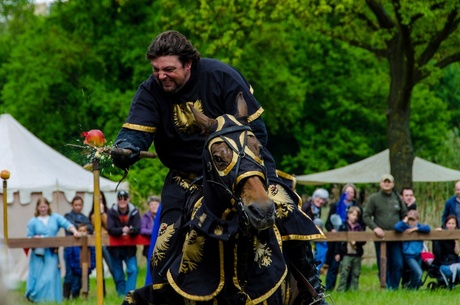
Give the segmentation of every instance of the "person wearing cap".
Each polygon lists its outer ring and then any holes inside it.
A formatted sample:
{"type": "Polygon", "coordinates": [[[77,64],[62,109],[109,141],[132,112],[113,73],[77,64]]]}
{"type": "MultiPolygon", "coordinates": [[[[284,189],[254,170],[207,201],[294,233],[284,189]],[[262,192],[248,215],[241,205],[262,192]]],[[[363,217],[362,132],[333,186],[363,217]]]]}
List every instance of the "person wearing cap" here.
{"type": "Polygon", "coordinates": [[[316,189],[311,197],[311,199],[307,201],[303,204],[301,209],[305,213],[313,220],[317,218],[321,218],[321,211],[322,207],[326,205],[328,201],[329,196],[329,192],[322,188],[318,188],[320,189],[316,189]]]}
{"type": "Polygon", "coordinates": [[[460,181],[455,182],[455,195],[451,197],[446,201],[442,215],[442,219],[441,220],[444,225],[448,215],[456,215],[457,217],[457,222],[460,223],[460,181]]]}
{"type": "MultiPolygon", "coordinates": [[[[410,279],[406,287],[412,290],[418,290],[422,283],[422,277],[423,271],[421,265],[421,253],[423,250],[423,246],[424,242],[421,240],[415,240],[413,241],[404,241],[402,249],[403,249],[403,257],[405,262],[411,270],[411,274],[410,279]]],[[[396,232],[405,232],[409,233],[416,232],[428,234],[431,230],[429,225],[419,223],[419,216],[417,210],[409,210],[406,217],[402,220],[397,223],[394,228],[396,232]]]]}
{"type": "MultiPolygon", "coordinates": [[[[130,291],[135,289],[136,285],[138,271],[138,267],[136,255],[137,247],[135,246],[112,246],[108,248],[111,258],[111,262],[113,274],[113,279],[115,283],[117,294],[120,296],[124,296],[130,291]],[[125,280],[125,276],[123,266],[124,261],[126,265],[127,278],[125,280]]],[[[141,221],[139,211],[133,204],[129,202],[129,195],[127,191],[122,190],[117,193],[117,203],[108,211],[107,222],[107,230],[109,235],[114,237],[129,236],[134,237],[139,234],[141,221]]]]}
{"type": "MultiPolygon", "coordinates": [[[[392,175],[388,174],[384,174],[381,178],[379,183],[380,191],[376,193],[371,194],[365,206],[363,217],[365,224],[374,232],[377,237],[383,238],[385,235],[385,230],[393,230],[396,223],[403,219],[407,214],[407,207],[402,201],[399,195],[393,190],[394,186],[394,179],[392,175]]],[[[386,287],[390,290],[398,290],[402,275],[403,262],[402,251],[402,242],[387,242],[387,250],[386,256],[387,260],[386,279],[386,287]]],[[[375,242],[375,249],[380,278],[380,242],[375,242]]]]}

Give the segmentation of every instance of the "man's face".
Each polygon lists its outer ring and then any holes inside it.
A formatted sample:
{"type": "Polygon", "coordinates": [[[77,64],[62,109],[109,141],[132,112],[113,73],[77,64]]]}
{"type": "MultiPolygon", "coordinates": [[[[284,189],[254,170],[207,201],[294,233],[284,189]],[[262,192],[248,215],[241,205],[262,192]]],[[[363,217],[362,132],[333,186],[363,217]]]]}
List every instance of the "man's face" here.
{"type": "Polygon", "coordinates": [[[455,186],[455,192],[457,197],[460,198],[460,181],[456,183],[455,186]]]}
{"type": "Polygon", "coordinates": [[[82,212],[83,206],[83,202],[80,200],[78,199],[74,201],[72,205],[72,209],[74,212],[78,214],[82,212]]]}
{"type": "Polygon", "coordinates": [[[184,67],[176,55],[169,55],[156,58],[151,61],[154,76],[158,84],[162,87],[164,91],[169,92],[176,92],[180,90],[185,84],[189,80],[191,72],[191,62],[186,63],[184,67]]]}
{"type": "Polygon", "coordinates": [[[406,205],[411,205],[413,203],[414,199],[414,195],[412,190],[406,189],[402,191],[402,198],[406,205]]]}
{"type": "Polygon", "coordinates": [[[125,195],[120,195],[116,198],[118,199],[117,205],[118,203],[118,208],[123,210],[127,208],[129,203],[129,197],[125,195]]]}
{"type": "Polygon", "coordinates": [[[394,183],[387,179],[384,179],[386,180],[380,182],[380,186],[381,190],[385,192],[390,193],[394,187],[394,183]]]}

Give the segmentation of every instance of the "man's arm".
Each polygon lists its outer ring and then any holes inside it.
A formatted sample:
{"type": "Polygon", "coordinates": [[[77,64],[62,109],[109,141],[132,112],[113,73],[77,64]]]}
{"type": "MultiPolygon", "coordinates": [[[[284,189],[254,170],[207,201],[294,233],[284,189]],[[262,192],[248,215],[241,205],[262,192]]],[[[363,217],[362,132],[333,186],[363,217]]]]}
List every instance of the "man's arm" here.
{"type": "Polygon", "coordinates": [[[128,157],[124,156],[113,156],[113,161],[114,165],[124,170],[129,168],[133,164],[139,160],[140,151],[147,151],[149,148],[154,138],[154,134],[152,133],[122,128],[119,133],[115,141],[114,146],[118,148],[127,149],[131,150],[132,154],[128,157]]]}

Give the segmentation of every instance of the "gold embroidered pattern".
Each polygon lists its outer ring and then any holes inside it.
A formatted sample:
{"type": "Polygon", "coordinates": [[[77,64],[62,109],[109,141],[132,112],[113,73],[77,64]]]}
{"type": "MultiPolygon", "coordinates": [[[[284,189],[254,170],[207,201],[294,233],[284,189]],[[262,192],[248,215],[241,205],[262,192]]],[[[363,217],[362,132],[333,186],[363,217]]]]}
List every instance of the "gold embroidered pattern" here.
{"type": "Polygon", "coordinates": [[[266,267],[272,264],[272,250],[268,247],[266,243],[262,243],[256,236],[254,242],[254,248],[255,254],[254,261],[259,264],[259,268],[266,267]]]}
{"type": "Polygon", "coordinates": [[[208,214],[204,213],[199,216],[197,216],[198,222],[198,226],[201,227],[202,227],[202,225],[206,219],[207,215],[208,214]]]}
{"type": "Polygon", "coordinates": [[[127,123],[126,123],[121,126],[124,128],[140,131],[143,131],[151,133],[155,133],[156,131],[156,127],[147,126],[135,124],[127,123]]]}
{"type": "Polygon", "coordinates": [[[179,176],[173,176],[173,181],[182,188],[186,190],[190,189],[188,188],[194,189],[198,187],[195,185],[190,185],[190,183],[186,180],[182,178],[179,176]]]}
{"type": "Polygon", "coordinates": [[[171,236],[175,233],[174,225],[172,224],[168,226],[166,223],[161,223],[157,239],[155,246],[154,252],[152,256],[152,262],[153,266],[158,266],[159,262],[165,258],[166,251],[169,249],[170,245],[170,240],[171,236]]]}
{"type": "Polygon", "coordinates": [[[278,184],[276,185],[270,185],[268,189],[268,193],[269,197],[273,200],[275,204],[275,210],[277,219],[278,218],[282,218],[287,217],[289,213],[291,213],[294,209],[294,204],[291,198],[284,188],[278,185],[278,184]]]}
{"type": "Polygon", "coordinates": [[[190,101],[184,104],[173,104],[173,113],[174,125],[182,132],[186,134],[196,133],[201,131],[201,129],[196,122],[193,114],[191,110],[190,106],[192,106],[197,110],[202,113],[204,112],[201,100],[194,101],[196,102],[190,101]]]}
{"type": "Polygon", "coordinates": [[[198,264],[202,261],[203,257],[203,250],[205,241],[205,237],[201,235],[198,235],[198,231],[192,230],[187,233],[185,242],[183,248],[183,255],[179,272],[182,273],[186,273],[193,270],[197,269],[198,264]]]}
{"type": "Polygon", "coordinates": [[[223,227],[219,225],[217,225],[214,230],[214,234],[217,236],[219,236],[223,234],[223,227]]]}

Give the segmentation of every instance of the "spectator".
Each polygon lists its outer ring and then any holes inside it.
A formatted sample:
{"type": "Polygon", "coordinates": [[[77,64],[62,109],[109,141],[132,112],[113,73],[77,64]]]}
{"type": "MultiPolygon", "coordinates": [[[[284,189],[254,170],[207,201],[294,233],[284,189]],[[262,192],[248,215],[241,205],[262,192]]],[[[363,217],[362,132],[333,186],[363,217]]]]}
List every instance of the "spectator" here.
{"type": "Polygon", "coordinates": [[[321,218],[321,211],[322,207],[326,205],[329,197],[329,195],[328,191],[322,188],[320,188],[315,190],[310,200],[309,200],[302,205],[302,211],[305,213],[313,220],[317,218],[321,218]]]}
{"type": "MultiPolygon", "coordinates": [[[[130,291],[135,289],[138,271],[136,254],[137,246],[111,246],[109,250],[116,289],[119,296],[124,296],[130,291]],[[123,266],[124,261],[126,265],[127,279],[125,277],[123,266]]],[[[128,235],[133,237],[139,234],[140,230],[140,218],[139,211],[133,204],[129,202],[129,194],[125,191],[119,191],[117,197],[117,203],[109,210],[108,215],[107,227],[109,235],[115,237],[126,236],[128,235]]]]}
{"type": "MultiPolygon", "coordinates": [[[[415,196],[414,195],[413,189],[409,187],[404,187],[401,191],[401,197],[403,201],[406,205],[408,211],[417,209],[415,196]]],[[[401,282],[402,287],[407,288],[410,282],[411,278],[412,271],[411,269],[407,264],[405,258],[403,261],[403,268],[401,282]]]]}
{"type": "MultiPolygon", "coordinates": [[[[421,265],[421,253],[423,250],[423,241],[415,240],[417,241],[403,241],[403,257],[405,262],[410,269],[411,273],[410,279],[408,283],[407,288],[413,290],[418,290],[422,283],[422,277],[423,271],[421,265]]],[[[419,223],[419,216],[417,210],[409,210],[406,217],[395,225],[395,232],[406,232],[411,233],[415,231],[422,233],[429,233],[431,229],[428,225],[419,223]]]]}
{"type": "MultiPolygon", "coordinates": [[[[351,242],[344,242],[336,243],[338,248],[336,261],[340,261],[340,277],[339,284],[337,289],[338,291],[357,290],[359,285],[359,279],[361,271],[361,263],[363,252],[363,246],[366,242],[349,241],[351,242]]],[[[359,206],[349,206],[347,213],[347,219],[338,231],[360,232],[364,231],[364,228],[360,222],[362,210],[359,206]]]]}
{"type": "MultiPolygon", "coordinates": [[[[315,259],[317,263],[320,262],[317,266],[317,270],[320,271],[323,266],[325,261],[328,248],[328,243],[325,241],[315,241],[314,244],[315,249],[314,250],[315,259]]],[[[321,219],[317,218],[313,220],[315,224],[319,229],[323,230],[323,223],[321,219]]]]}
{"type": "MultiPolygon", "coordinates": [[[[104,193],[100,191],[100,199],[99,204],[100,202],[101,224],[101,236],[108,236],[107,227],[107,214],[108,210],[106,198],[104,193]]],[[[113,274],[111,263],[111,259],[109,251],[107,246],[102,246],[102,252],[103,258],[107,266],[113,279],[114,272],[113,274]]],[[[95,223],[94,206],[93,203],[91,210],[89,214],[89,218],[94,228],[95,223]]],[[[104,296],[106,295],[106,291],[105,278],[103,278],[103,286],[104,296]]],[[[94,202],[94,197],[92,201],[94,202]]]]}
{"type": "MultiPolygon", "coordinates": [[[[63,298],[60,269],[59,271],[59,258],[56,248],[34,248],[29,253],[30,260],[29,263],[29,271],[27,280],[25,297],[31,302],[52,302],[61,303],[63,298]]],[[[80,234],[72,223],[62,216],[51,211],[50,204],[46,198],[42,197],[37,200],[34,216],[27,224],[27,237],[32,238],[56,237],[59,230],[62,228],[71,232],[75,237],[79,237],[80,234]]]]}
{"type": "Polygon", "coordinates": [[[400,193],[403,201],[405,203],[408,210],[417,210],[416,199],[414,195],[413,189],[409,187],[404,187],[400,193]]]}
{"type": "MultiPolygon", "coordinates": [[[[143,215],[141,219],[141,223],[140,234],[141,234],[147,237],[151,238],[154,224],[154,222],[160,203],[160,198],[157,196],[153,196],[149,197],[148,202],[149,210],[143,215]]],[[[147,244],[143,249],[143,256],[147,258],[148,260],[149,252],[149,247],[147,244]]]]}
{"type": "MultiPolygon", "coordinates": [[[[407,212],[407,207],[402,201],[399,195],[393,191],[394,185],[394,180],[393,176],[389,174],[384,174],[380,180],[380,191],[371,195],[368,200],[367,204],[365,205],[363,218],[366,225],[374,232],[377,237],[383,238],[385,235],[385,230],[394,230],[395,224],[406,216],[407,212]]],[[[401,279],[403,266],[402,249],[402,242],[387,242],[387,251],[386,256],[387,260],[386,279],[386,285],[388,290],[398,290],[401,279]]],[[[380,278],[380,242],[375,242],[375,248],[380,278]]]]}
{"type": "MultiPolygon", "coordinates": [[[[71,294],[73,299],[77,299],[80,295],[80,291],[82,287],[82,274],[83,274],[81,262],[81,247],[76,246],[74,247],[69,247],[65,248],[65,252],[69,262],[72,273],[71,294]]],[[[95,247],[89,247],[89,263],[87,277],[88,275],[88,284],[89,282],[89,275],[96,266],[95,259],[95,247]]],[[[77,228],[81,235],[81,236],[85,236],[89,234],[88,225],[81,223],[77,228]]]]}
{"type": "Polygon", "coordinates": [[[442,215],[442,223],[445,224],[447,216],[452,215],[458,216],[457,217],[457,223],[460,223],[460,181],[457,181],[455,185],[455,195],[451,197],[446,201],[444,209],[442,215]]]}
{"type": "MultiPolygon", "coordinates": [[[[433,252],[435,256],[434,265],[439,266],[441,274],[448,288],[453,288],[453,286],[460,277],[460,272],[459,255],[460,251],[459,247],[458,240],[454,239],[455,240],[439,240],[433,241],[433,252]]],[[[447,230],[455,230],[459,228],[458,224],[458,219],[456,215],[448,215],[442,228],[437,228],[436,231],[447,230]]]]}
{"type": "MultiPolygon", "coordinates": [[[[363,213],[362,208],[358,203],[356,198],[358,194],[357,188],[354,184],[350,183],[344,186],[342,190],[342,194],[339,200],[335,203],[331,204],[325,227],[330,232],[337,232],[339,227],[347,222],[347,216],[349,208],[353,206],[358,207],[360,211],[358,221],[362,229],[365,230],[365,225],[362,217],[363,213]]],[[[336,285],[337,275],[338,275],[341,255],[337,252],[340,248],[339,244],[329,243],[328,247],[328,251],[325,264],[328,265],[326,279],[326,291],[332,291],[336,285]]]]}
{"type": "MultiPolygon", "coordinates": [[[[90,222],[89,218],[82,213],[83,205],[83,198],[79,196],[75,196],[71,202],[72,210],[63,216],[67,219],[77,228],[79,224],[86,224],[91,235],[93,232],[93,227],[90,222]]],[[[65,273],[63,287],[63,293],[64,299],[69,299],[71,292],[73,278],[72,269],[70,266],[70,261],[67,257],[66,251],[64,249],[65,273]]],[[[65,235],[70,235],[67,231],[65,235]]]]}

